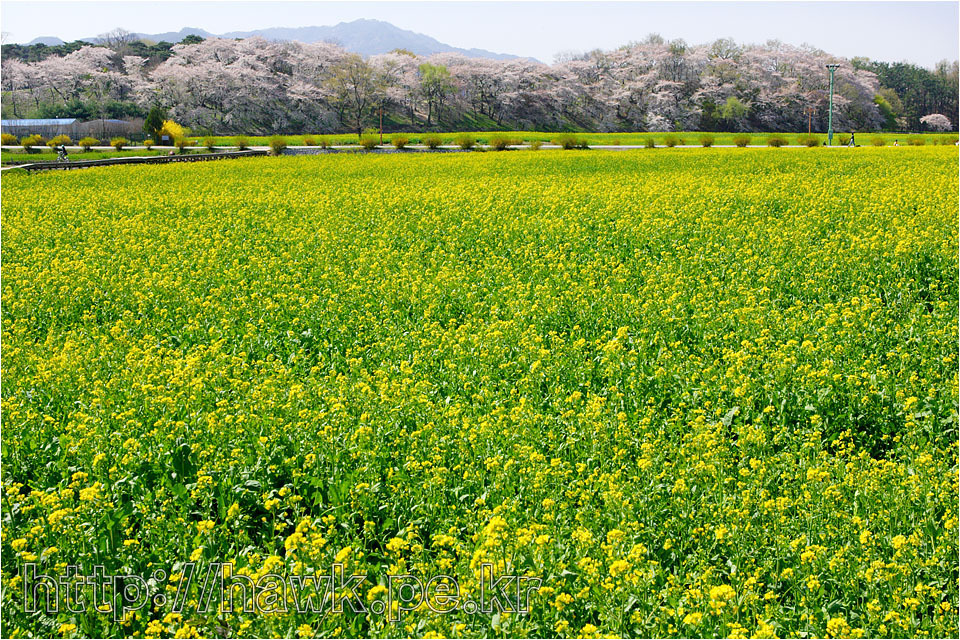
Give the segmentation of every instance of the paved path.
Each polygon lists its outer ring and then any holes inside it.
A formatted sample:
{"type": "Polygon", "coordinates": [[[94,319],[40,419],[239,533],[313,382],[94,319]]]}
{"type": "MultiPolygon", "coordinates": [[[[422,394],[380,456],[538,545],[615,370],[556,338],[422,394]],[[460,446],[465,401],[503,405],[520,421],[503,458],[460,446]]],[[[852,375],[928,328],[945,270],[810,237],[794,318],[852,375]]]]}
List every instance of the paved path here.
{"type": "MultiPolygon", "coordinates": [[[[328,150],[361,150],[360,145],[331,145],[325,149],[318,146],[290,145],[286,149],[301,151],[312,150],[318,153],[328,150]]],[[[615,150],[644,149],[647,145],[590,145],[589,149],[615,150]]],[[[112,146],[94,146],[90,150],[109,152],[116,151],[112,146]]],[[[428,150],[424,145],[416,144],[409,144],[405,150],[428,150]]],[[[234,146],[223,145],[215,148],[221,152],[239,150],[234,146]]],[[[382,151],[395,151],[394,146],[385,143],[375,149],[382,151]]],[[[269,151],[271,147],[264,145],[248,146],[248,149],[269,151]]],[[[130,146],[123,149],[130,151],[148,151],[144,146],[130,146]]],[[[672,148],[699,149],[703,145],[676,145],[672,148]]],[[[546,143],[541,145],[540,149],[561,149],[559,145],[546,143]]],[[[460,150],[458,145],[441,145],[438,149],[447,150],[460,150]]],[[[3,146],[2,149],[8,151],[20,151],[23,147],[17,146],[3,146]]],[[[204,151],[207,147],[184,147],[187,151],[204,151]]],[[[530,145],[522,144],[520,145],[510,145],[510,149],[527,149],[530,145]]],[[[712,148],[736,148],[736,145],[724,145],[714,144],[712,148]]],[[[157,151],[171,151],[174,147],[152,147],[157,151]]],[[[68,147],[74,155],[82,153],[79,147],[68,147]]],[[[784,145],[784,148],[805,148],[805,145],[784,145]]],[[[747,148],[768,148],[767,145],[747,145],[747,148]]],[[[490,149],[489,145],[478,144],[475,147],[490,149]]],[[[665,145],[657,144],[655,148],[669,148],[665,145]]],[[[848,148],[841,145],[834,145],[830,148],[848,148]]]]}
{"type": "MultiPolygon", "coordinates": [[[[168,156],[164,155],[138,156],[121,156],[96,160],[84,160],[79,147],[74,147],[73,159],[67,166],[59,165],[52,161],[41,161],[16,165],[8,165],[0,167],[0,171],[19,168],[48,169],[58,169],[79,168],[83,166],[102,166],[114,164],[137,164],[146,161],[152,163],[159,162],[163,159],[170,161],[189,161],[193,159],[199,160],[201,154],[168,156]],[[120,162],[107,162],[109,160],[120,162]]],[[[286,155],[315,155],[344,152],[360,152],[364,150],[358,145],[334,145],[326,147],[302,146],[287,146],[286,155]]],[[[379,146],[371,151],[378,153],[413,153],[430,151],[426,146],[411,144],[401,150],[396,149],[390,145],[379,146]]],[[[646,145],[591,145],[588,149],[617,151],[624,150],[647,149],[646,145]]],[[[441,145],[435,151],[450,152],[461,152],[466,151],[455,145],[441,145]]],[[[249,146],[247,150],[257,152],[249,155],[260,155],[271,150],[269,146],[249,146]]],[[[224,155],[237,152],[237,147],[223,146],[218,148],[216,155],[224,155]]],[[[542,144],[540,150],[558,150],[563,147],[552,144],[542,144]]],[[[702,145],[675,145],[675,149],[702,149],[702,145]]],[[[510,150],[521,150],[530,149],[529,145],[509,145],[510,150]]],[[[98,146],[90,149],[98,151],[114,151],[114,147],[98,146]]],[[[148,151],[144,146],[133,146],[124,149],[131,151],[148,151]]],[[[2,150],[17,151],[23,149],[18,146],[3,146],[2,150]]],[[[758,149],[771,148],[764,145],[748,145],[747,148],[758,149]]],[[[477,144],[475,149],[491,150],[489,145],[477,144]]],[[[191,151],[204,151],[207,147],[185,147],[191,151]]],[[[158,151],[171,151],[173,147],[152,147],[158,151]]],[[[712,145],[713,148],[737,148],[733,145],[712,145]]],[[[806,148],[802,145],[785,145],[781,148],[806,148]]],[[[842,149],[849,147],[834,145],[827,148],[842,149]]],[[[666,149],[667,145],[656,145],[656,149],[666,149]]]]}

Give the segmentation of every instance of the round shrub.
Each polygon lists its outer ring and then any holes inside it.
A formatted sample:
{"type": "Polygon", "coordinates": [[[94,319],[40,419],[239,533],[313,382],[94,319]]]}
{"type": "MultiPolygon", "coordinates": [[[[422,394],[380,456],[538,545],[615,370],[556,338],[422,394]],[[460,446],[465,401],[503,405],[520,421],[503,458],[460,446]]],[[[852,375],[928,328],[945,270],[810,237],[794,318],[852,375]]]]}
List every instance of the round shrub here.
{"type": "Polygon", "coordinates": [[[493,135],[488,141],[488,146],[497,151],[502,151],[507,149],[511,145],[512,141],[509,137],[501,135],[493,135]]]}
{"type": "Polygon", "coordinates": [[[114,147],[118,151],[122,151],[125,146],[129,145],[129,141],[125,138],[121,137],[116,137],[111,139],[110,146],[114,147]]]}
{"type": "Polygon", "coordinates": [[[748,146],[751,141],[751,136],[743,134],[738,134],[732,138],[732,141],[735,146],[742,148],[748,146]]]}
{"type": "Polygon", "coordinates": [[[72,145],[72,141],[70,137],[66,135],[59,135],[47,141],[47,145],[52,149],[54,149],[62,145],[72,145]]]}
{"type": "Polygon", "coordinates": [[[307,135],[309,136],[304,136],[303,141],[303,146],[317,146],[317,140],[315,137],[307,135]]]}
{"type": "Polygon", "coordinates": [[[154,145],[155,147],[155,141],[151,139],[148,139],[144,140],[143,145],[147,150],[151,150],[154,145]]]}
{"type": "Polygon", "coordinates": [[[532,140],[529,144],[529,149],[535,151],[540,150],[540,149],[542,145],[542,141],[540,140],[532,140]]]}
{"type": "Polygon", "coordinates": [[[432,134],[424,137],[422,143],[430,149],[437,149],[442,143],[441,137],[437,135],[432,134]]]}
{"type": "Polygon", "coordinates": [[[99,140],[95,138],[91,137],[84,137],[78,141],[78,145],[85,151],[90,151],[91,148],[99,144],[99,140]]]}
{"type": "Polygon", "coordinates": [[[787,141],[785,137],[777,135],[767,137],[767,146],[777,148],[782,147],[787,145],[787,141]]]}
{"type": "Polygon", "coordinates": [[[556,139],[555,143],[563,148],[568,150],[573,149],[589,149],[586,138],[579,138],[572,134],[563,134],[556,139]]]}
{"type": "Polygon", "coordinates": [[[362,147],[367,150],[372,150],[376,148],[379,144],[379,139],[377,135],[370,133],[364,133],[360,138],[359,142],[362,147]]]}
{"type": "Polygon", "coordinates": [[[556,138],[553,142],[564,149],[570,149],[574,148],[576,143],[574,135],[569,134],[562,134],[556,138]]]}
{"type": "Polygon", "coordinates": [[[400,134],[396,134],[391,137],[391,143],[396,149],[401,150],[405,148],[409,142],[409,137],[405,135],[400,134]]]}
{"type": "Polygon", "coordinates": [[[456,137],[455,141],[458,146],[463,150],[469,150],[473,148],[476,144],[475,138],[466,134],[461,134],[456,137]]]}
{"type": "Polygon", "coordinates": [[[24,136],[20,141],[21,146],[26,150],[30,151],[33,147],[42,145],[46,141],[40,136],[35,134],[28,136],[24,136]]]}
{"type": "Polygon", "coordinates": [[[820,146],[820,139],[816,136],[809,134],[805,134],[798,138],[799,143],[807,147],[811,148],[820,146]]]}
{"type": "Polygon", "coordinates": [[[249,145],[249,141],[247,137],[242,135],[234,137],[234,144],[239,150],[243,150],[247,149],[249,145]]]}
{"type": "Polygon", "coordinates": [[[178,149],[180,153],[184,153],[185,149],[189,144],[188,138],[184,137],[178,137],[173,139],[173,145],[178,149]]]}
{"type": "Polygon", "coordinates": [[[285,137],[277,135],[279,136],[272,136],[269,141],[269,146],[273,155],[277,156],[282,155],[283,151],[287,148],[287,141],[285,137]]]}
{"type": "Polygon", "coordinates": [[[188,130],[179,124],[172,120],[165,120],[157,134],[163,142],[163,137],[165,136],[175,144],[176,140],[179,138],[184,138],[189,135],[188,130]]]}
{"type": "Polygon", "coordinates": [[[704,134],[699,137],[699,141],[702,147],[707,148],[711,147],[714,144],[715,140],[714,136],[708,134],[704,134]]]}
{"type": "Polygon", "coordinates": [[[656,147],[655,139],[651,136],[650,137],[646,137],[644,140],[644,144],[645,148],[652,149],[656,147]]]}
{"type": "Polygon", "coordinates": [[[664,138],[664,144],[668,147],[675,147],[680,141],[678,137],[673,135],[669,135],[664,138]]]}
{"type": "Polygon", "coordinates": [[[204,147],[211,151],[215,150],[216,141],[214,137],[206,136],[203,141],[204,147]]]}
{"type": "Polygon", "coordinates": [[[926,143],[926,139],[920,136],[913,136],[908,139],[908,143],[913,146],[924,146],[926,143]]]}
{"type": "Polygon", "coordinates": [[[18,145],[18,141],[17,137],[8,133],[0,134],[0,143],[4,146],[11,146],[18,145]]]}
{"type": "Polygon", "coordinates": [[[886,141],[884,138],[880,137],[875,137],[871,139],[871,144],[876,147],[881,147],[886,145],[886,141]]]}

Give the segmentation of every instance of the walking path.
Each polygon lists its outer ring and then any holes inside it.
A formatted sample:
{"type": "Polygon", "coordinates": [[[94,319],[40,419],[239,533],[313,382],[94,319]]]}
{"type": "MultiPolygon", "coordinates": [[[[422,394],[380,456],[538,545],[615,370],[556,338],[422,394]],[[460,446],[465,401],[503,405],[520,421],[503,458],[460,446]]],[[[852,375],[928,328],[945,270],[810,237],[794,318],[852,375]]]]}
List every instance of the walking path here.
{"type": "MultiPolygon", "coordinates": [[[[232,147],[224,146],[222,151],[167,155],[135,156],[122,156],[92,160],[70,160],[66,162],[46,161],[8,165],[0,167],[0,171],[12,169],[24,169],[28,171],[45,170],[61,170],[124,164],[159,164],[173,162],[191,162],[266,155],[271,151],[269,146],[252,146],[242,151],[232,147]]],[[[413,153],[436,152],[467,152],[456,145],[442,145],[432,150],[423,145],[416,144],[397,149],[390,145],[382,145],[368,151],[357,145],[335,145],[324,148],[317,146],[288,146],[283,153],[287,155],[318,155],[328,153],[413,153]]],[[[601,150],[632,150],[649,148],[644,145],[591,145],[588,149],[601,150]]],[[[553,144],[542,144],[539,148],[543,150],[559,150],[561,146],[553,144]]],[[[531,149],[529,144],[511,145],[507,149],[516,150],[531,149]]],[[[675,145],[676,149],[701,149],[703,145],[675,145]]],[[[114,151],[113,147],[100,146],[90,148],[97,151],[114,151]]],[[[490,145],[478,144],[472,150],[491,150],[490,145]]],[[[17,151],[23,148],[18,146],[3,146],[4,151],[17,151]]],[[[207,147],[184,147],[188,151],[202,151],[207,147]]],[[[145,147],[126,147],[131,151],[148,151],[145,147]]],[[[733,145],[712,145],[713,148],[737,148],[733,145]]],[[[770,148],[765,145],[747,145],[751,149],[770,148]]],[[[801,145],[785,145],[781,148],[806,148],[801,145]]],[[[173,148],[153,147],[158,151],[173,151],[173,148]]],[[[670,148],[665,145],[655,145],[657,149],[670,148]]],[[[848,148],[839,144],[828,148],[848,148]]]]}

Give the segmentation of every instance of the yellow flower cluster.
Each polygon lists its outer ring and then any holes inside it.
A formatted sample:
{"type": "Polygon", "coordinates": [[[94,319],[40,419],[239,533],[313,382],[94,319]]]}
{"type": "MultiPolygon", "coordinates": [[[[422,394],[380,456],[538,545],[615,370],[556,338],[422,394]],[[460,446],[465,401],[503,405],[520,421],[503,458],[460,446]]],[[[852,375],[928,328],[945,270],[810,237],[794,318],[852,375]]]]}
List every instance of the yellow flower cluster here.
{"type": "Polygon", "coordinates": [[[292,157],[5,176],[2,227],[3,618],[10,636],[86,633],[104,637],[426,636],[957,637],[958,174],[956,152],[942,147],[837,152],[833,149],[535,152],[292,157]],[[384,597],[386,573],[454,576],[463,595],[480,597],[485,568],[543,579],[527,614],[438,613],[423,605],[397,621],[369,612],[190,615],[170,612],[184,561],[228,561],[243,576],[324,574],[336,561],[369,578],[359,595],[366,603],[384,597]],[[27,561],[52,574],[71,564],[151,577],[168,598],[121,620],[93,608],[52,621],[23,613],[22,567],[27,561]]]}

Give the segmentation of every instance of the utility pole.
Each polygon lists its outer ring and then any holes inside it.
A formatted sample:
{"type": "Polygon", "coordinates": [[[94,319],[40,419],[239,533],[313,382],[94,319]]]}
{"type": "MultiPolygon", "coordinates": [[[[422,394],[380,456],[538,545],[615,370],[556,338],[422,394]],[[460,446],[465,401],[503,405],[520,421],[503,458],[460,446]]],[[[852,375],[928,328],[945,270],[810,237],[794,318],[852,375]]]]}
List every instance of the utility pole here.
{"type": "Polygon", "coordinates": [[[832,120],[833,116],[833,100],[834,76],[835,70],[841,65],[837,64],[828,64],[825,66],[829,69],[830,77],[830,90],[829,101],[828,124],[828,146],[832,146],[833,128],[832,120]]]}

